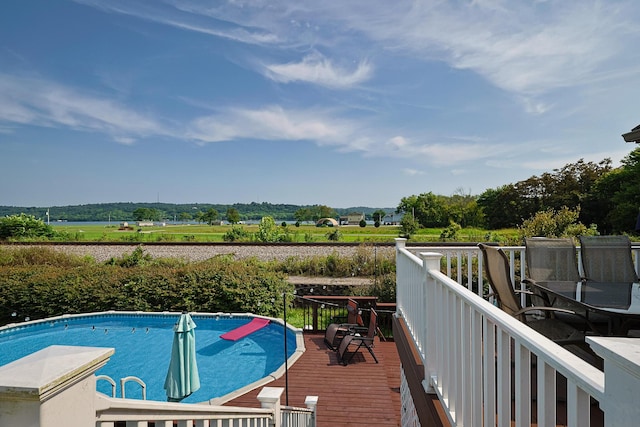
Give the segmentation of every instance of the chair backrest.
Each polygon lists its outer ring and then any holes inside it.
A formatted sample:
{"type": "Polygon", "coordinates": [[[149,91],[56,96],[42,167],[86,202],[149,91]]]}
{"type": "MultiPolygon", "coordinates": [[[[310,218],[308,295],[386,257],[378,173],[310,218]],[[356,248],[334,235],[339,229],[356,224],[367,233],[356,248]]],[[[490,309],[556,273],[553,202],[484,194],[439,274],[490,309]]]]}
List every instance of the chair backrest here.
{"type": "Polygon", "coordinates": [[[577,253],[575,245],[571,238],[553,238],[534,237],[530,238],[525,238],[527,274],[528,278],[538,282],[553,281],[569,281],[578,282],[582,280],[578,270],[577,257],[577,253]]]}
{"type": "MultiPolygon", "coordinates": [[[[485,263],[486,271],[490,285],[499,302],[500,308],[507,313],[513,316],[518,311],[522,308],[519,300],[515,293],[510,276],[509,260],[502,249],[483,244],[479,244],[485,263]]],[[[526,319],[521,315],[516,318],[522,321],[526,319]]]]}
{"type": "Polygon", "coordinates": [[[361,319],[357,301],[350,298],[347,303],[347,323],[352,324],[358,324],[363,325],[362,319],[361,319]]]}
{"type": "Polygon", "coordinates": [[[582,268],[587,279],[600,282],[615,283],[634,283],[639,281],[633,263],[630,239],[626,236],[580,236],[582,268]]]}
{"type": "Polygon", "coordinates": [[[377,312],[372,308],[370,311],[370,316],[368,328],[367,333],[367,338],[374,338],[377,330],[377,312]]]}

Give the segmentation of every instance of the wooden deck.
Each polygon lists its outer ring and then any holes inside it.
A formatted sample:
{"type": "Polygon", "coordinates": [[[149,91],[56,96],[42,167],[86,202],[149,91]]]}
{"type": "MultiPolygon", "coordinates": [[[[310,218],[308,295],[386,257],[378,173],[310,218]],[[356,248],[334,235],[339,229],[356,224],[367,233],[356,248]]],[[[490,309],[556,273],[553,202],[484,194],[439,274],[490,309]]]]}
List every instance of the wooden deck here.
{"type": "MultiPolygon", "coordinates": [[[[304,402],[306,396],[313,395],[319,396],[317,411],[317,426],[400,426],[400,361],[394,342],[380,342],[377,337],[374,351],[379,361],[377,365],[365,348],[356,354],[348,366],[338,363],[337,354],[326,347],[321,334],[304,334],[306,350],[302,356],[288,371],[288,393],[290,406],[305,407],[304,402]]],[[[230,401],[226,405],[249,407],[260,407],[256,397],[260,389],[256,389],[230,401]]],[[[285,376],[267,385],[285,388],[285,376]]],[[[286,404],[284,393],[281,404],[286,404]]]]}

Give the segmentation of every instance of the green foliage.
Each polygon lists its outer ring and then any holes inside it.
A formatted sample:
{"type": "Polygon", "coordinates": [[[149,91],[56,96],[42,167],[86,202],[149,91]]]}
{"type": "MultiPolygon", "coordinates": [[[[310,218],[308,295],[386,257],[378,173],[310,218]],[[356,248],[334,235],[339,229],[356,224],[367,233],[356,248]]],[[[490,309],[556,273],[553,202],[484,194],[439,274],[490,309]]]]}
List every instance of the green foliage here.
{"type": "Polygon", "coordinates": [[[359,221],[359,225],[361,228],[365,228],[367,224],[365,220],[363,219],[359,221]]]}
{"type": "Polygon", "coordinates": [[[0,218],[0,240],[6,240],[10,239],[17,240],[31,239],[54,238],[56,234],[52,227],[46,224],[41,220],[35,218],[34,216],[22,213],[17,215],[12,215],[0,218]]]}
{"type": "Polygon", "coordinates": [[[226,216],[228,222],[232,224],[237,224],[240,220],[240,214],[238,210],[235,208],[231,207],[227,209],[226,216]]]}
{"type": "Polygon", "coordinates": [[[521,237],[550,237],[554,238],[567,237],[574,237],[580,235],[587,235],[597,233],[597,230],[595,226],[588,228],[581,223],[577,221],[579,216],[579,208],[574,210],[564,207],[557,211],[550,209],[536,213],[534,216],[524,221],[520,230],[521,237]]]}
{"type": "Polygon", "coordinates": [[[257,240],[261,242],[279,242],[279,231],[274,221],[273,217],[267,216],[262,218],[260,222],[258,231],[256,235],[257,240]]]}
{"type": "Polygon", "coordinates": [[[133,211],[132,215],[133,215],[134,220],[139,221],[158,221],[162,219],[163,213],[157,209],[144,207],[140,207],[133,211]]]}
{"type": "Polygon", "coordinates": [[[454,222],[451,222],[449,226],[442,231],[440,236],[440,240],[444,241],[449,240],[457,240],[458,238],[458,233],[461,229],[460,225],[454,222]]]}
{"type": "Polygon", "coordinates": [[[386,216],[386,212],[383,210],[379,209],[375,211],[374,211],[372,215],[372,220],[373,218],[374,222],[378,223],[382,222],[384,217],[386,216]]]}
{"type": "Polygon", "coordinates": [[[374,223],[374,227],[377,228],[379,228],[381,224],[379,220],[378,222],[377,219],[374,223]]]}
{"type": "Polygon", "coordinates": [[[206,212],[201,215],[200,215],[199,219],[200,221],[208,224],[208,225],[212,225],[218,220],[219,214],[217,210],[213,208],[209,208],[206,212]]]}
{"type": "Polygon", "coordinates": [[[386,274],[382,276],[375,278],[371,284],[367,286],[358,287],[353,290],[353,295],[368,296],[374,296],[378,297],[378,302],[396,302],[396,280],[395,274],[386,274]]]}
{"type": "Polygon", "coordinates": [[[410,239],[413,234],[415,234],[418,229],[418,224],[415,220],[412,213],[408,212],[403,216],[400,222],[399,236],[403,238],[410,239]]]}
{"type": "Polygon", "coordinates": [[[45,250],[40,254],[19,254],[23,249],[0,250],[0,257],[5,263],[0,273],[0,325],[13,321],[12,312],[23,313],[34,319],[58,315],[93,311],[122,310],[163,311],[246,312],[279,317],[282,307],[271,302],[281,297],[283,292],[292,293],[293,289],[283,274],[276,271],[273,266],[251,259],[236,261],[228,256],[215,257],[203,262],[186,263],[179,260],[139,260],[146,257],[137,252],[137,265],[120,266],[117,262],[109,265],[92,262],[79,262],[77,258],[71,257],[67,261],[54,257],[59,265],[43,262],[51,253],[45,250]],[[19,252],[9,256],[4,251],[19,252]]]}
{"type": "Polygon", "coordinates": [[[334,229],[336,230],[331,231],[326,234],[327,240],[335,242],[340,241],[342,234],[339,229],[334,229]]]}
{"type": "Polygon", "coordinates": [[[246,231],[243,227],[239,226],[232,226],[232,228],[225,233],[223,237],[223,241],[227,242],[246,241],[250,239],[250,233],[246,231]]]}
{"type": "Polygon", "coordinates": [[[113,257],[107,261],[106,261],[105,265],[114,265],[127,268],[138,266],[142,266],[151,262],[152,258],[150,254],[144,252],[142,246],[138,246],[131,254],[125,254],[119,258],[115,258],[113,257]]]}
{"type": "Polygon", "coordinates": [[[335,277],[369,277],[377,275],[391,274],[395,273],[395,259],[393,255],[383,254],[374,246],[363,244],[357,248],[356,252],[350,257],[341,256],[336,252],[326,256],[302,257],[290,257],[275,266],[276,270],[292,275],[318,276],[335,277]]]}
{"type": "Polygon", "coordinates": [[[92,263],[93,259],[89,257],[80,257],[66,254],[60,251],[51,249],[47,247],[30,247],[29,246],[16,249],[12,249],[0,247],[0,266],[4,266],[23,267],[36,265],[41,266],[57,266],[63,268],[70,268],[84,265],[88,263],[92,263]]]}

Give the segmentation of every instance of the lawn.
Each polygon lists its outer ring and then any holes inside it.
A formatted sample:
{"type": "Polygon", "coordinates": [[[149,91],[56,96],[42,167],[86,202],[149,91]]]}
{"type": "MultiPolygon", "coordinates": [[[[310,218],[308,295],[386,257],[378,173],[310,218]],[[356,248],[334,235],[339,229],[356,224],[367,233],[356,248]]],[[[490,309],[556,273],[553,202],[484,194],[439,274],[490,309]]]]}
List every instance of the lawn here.
{"type": "MultiPolygon", "coordinates": [[[[83,225],[58,223],[51,226],[57,231],[65,234],[64,240],[73,241],[138,242],[224,242],[223,236],[232,229],[231,225],[176,224],[178,225],[133,227],[133,230],[120,230],[118,225],[110,225],[89,224],[83,225]]],[[[277,226],[282,235],[287,233],[291,242],[301,243],[318,242],[329,242],[328,235],[338,229],[340,234],[339,242],[393,242],[395,238],[399,236],[399,227],[387,225],[376,228],[370,224],[365,227],[354,226],[326,227],[317,227],[313,225],[289,225],[285,227],[277,226]]],[[[467,242],[494,240],[499,236],[498,240],[509,239],[516,235],[516,230],[502,230],[491,233],[485,230],[470,228],[459,230],[455,240],[467,242]]],[[[439,242],[442,229],[436,228],[420,229],[410,240],[424,242],[439,242]]],[[[258,232],[258,225],[248,224],[246,225],[236,225],[251,235],[258,232]]]]}

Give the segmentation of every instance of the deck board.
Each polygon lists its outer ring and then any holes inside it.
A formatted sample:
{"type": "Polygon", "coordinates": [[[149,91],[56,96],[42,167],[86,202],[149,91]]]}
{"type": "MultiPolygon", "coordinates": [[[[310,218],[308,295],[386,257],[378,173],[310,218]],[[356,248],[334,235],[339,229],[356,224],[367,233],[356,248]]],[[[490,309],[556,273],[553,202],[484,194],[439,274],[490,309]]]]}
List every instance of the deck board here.
{"type": "MultiPolygon", "coordinates": [[[[289,406],[304,407],[305,396],[314,395],[319,396],[317,411],[317,426],[400,426],[400,362],[394,342],[381,342],[376,338],[374,351],[379,361],[377,365],[366,349],[356,355],[348,366],[344,366],[338,362],[337,354],[326,347],[323,341],[324,334],[304,334],[306,350],[302,356],[288,371],[288,384],[289,406]]],[[[248,407],[260,407],[257,397],[259,388],[229,401],[226,405],[248,407]]],[[[286,387],[284,376],[267,385],[277,387],[286,387]]],[[[285,394],[281,403],[285,404],[285,394]]]]}

